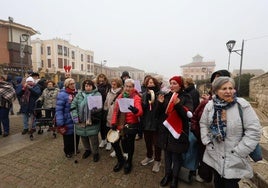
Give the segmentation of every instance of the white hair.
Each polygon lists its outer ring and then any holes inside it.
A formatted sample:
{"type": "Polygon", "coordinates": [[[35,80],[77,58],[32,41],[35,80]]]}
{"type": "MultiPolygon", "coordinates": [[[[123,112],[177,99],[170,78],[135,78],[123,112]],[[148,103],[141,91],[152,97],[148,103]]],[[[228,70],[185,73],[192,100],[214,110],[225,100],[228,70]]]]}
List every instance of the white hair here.
{"type": "Polygon", "coordinates": [[[134,85],[135,85],[135,81],[133,79],[129,78],[124,81],[124,86],[126,83],[130,83],[134,85]]]}

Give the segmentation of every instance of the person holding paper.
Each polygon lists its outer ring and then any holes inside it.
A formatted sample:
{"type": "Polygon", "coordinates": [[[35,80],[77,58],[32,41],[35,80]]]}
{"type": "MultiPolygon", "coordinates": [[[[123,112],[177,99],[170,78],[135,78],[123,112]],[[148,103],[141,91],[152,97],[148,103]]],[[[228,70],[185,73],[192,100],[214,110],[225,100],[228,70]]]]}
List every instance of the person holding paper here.
{"type": "MultiPolygon", "coordinates": [[[[102,104],[102,100],[101,95],[98,91],[93,81],[89,80],[85,80],[82,84],[82,91],[79,92],[73,100],[71,106],[71,112],[73,120],[75,124],[82,124],[86,135],[81,135],[81,138],[85,151],[82,157],[84,159],[88,158],[92,151],[93,155],[93,161],[98,163],[99,159],[99,151],[98,147],[99,143],[98,137],[98,133],[100,129],[101,118],[101,114],[102,106],[99,105],[99,103],[102,104]],[[99,99],[100,101],[94,101],[93,98],[94,96],[97,100],[99,99]],[[87,100],[91,100],[92,103],[91,103],[87,100]],[[95,106],[94,108],[94,104],[95,102],[95,106]]],[[[79,134],[78,130],[76,134],[79,134]]]]}
{"type": "Polygon", "coordinates": [[[193,107],[192,99],[190,95],[184,92],[184,84],[182,76],[174,76],[169,80],[170,88],[170,92],[164,95],[159,93],[156,103],[156,117],[158,121],[163,123],[159,127],[159,144],[160,148],[164,150],[165,164],[165,175],[159,184],[162,186],[166,186],[172,180],[170,187],[177,187],[178,183],[178,178],[180,169],[183,163],[182,154],[188,150],[189,144],[188,134],[189,132],[189,120],[187,116],[187,111],[190,110],[191,111],[193,107]]]}
{"type": "Polygon", "coordinates": [[[119,172],[124,166],[124,173],[127,174],[131,172],[132,168],[132,160],[134,152],[135,144],[135,136],[137,133],[138,126],[140,126],[139,118],[143,113],[141,102],[141,97],[137,91],[134,87],[134,83],[135,83],[133,79],[126,79],[124,85],[123,91],[118,97],[116,101],[113,114],[111,123],[112,125],[112,129],[120,131],[121,135],[119,140],[112,145],[116,153],[117,159],[118,161],[114,168],[113,167],[114,172],[119,172]],[[122,145],[126,145],[128,156],[128,158],[125,162],[121,149],[119,142],[122,141],[122,145]],[[119,100],[124,100],[126,104],[128,104],[128,109],[124,112],[119,109],[123,109],[119,104],[119,100]],[[134,104],[130,106],[129,104],[134,104]]]}

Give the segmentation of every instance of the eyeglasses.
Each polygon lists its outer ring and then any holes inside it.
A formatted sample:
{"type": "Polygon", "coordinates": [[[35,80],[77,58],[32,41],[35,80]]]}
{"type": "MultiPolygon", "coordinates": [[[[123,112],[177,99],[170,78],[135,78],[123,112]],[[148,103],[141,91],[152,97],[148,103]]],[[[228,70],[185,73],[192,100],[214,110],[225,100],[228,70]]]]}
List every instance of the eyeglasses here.
{"type": "Polygon", "coordinates": [[[74,85],[76,83],[69,83],[69,85],[74,85]]]}

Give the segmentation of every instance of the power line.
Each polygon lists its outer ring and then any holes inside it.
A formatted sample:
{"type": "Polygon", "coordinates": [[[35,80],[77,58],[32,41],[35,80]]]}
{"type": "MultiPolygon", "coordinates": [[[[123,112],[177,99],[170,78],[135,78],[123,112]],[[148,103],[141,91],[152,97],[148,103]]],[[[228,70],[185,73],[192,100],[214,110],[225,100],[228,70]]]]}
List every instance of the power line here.
{"type": "Polygon", "coordinates": [[[268,35],[262,35],[264,36],[255,37],[247,39],[244,40],[246,41],[253,40],[260,39],[268,37],[268,35]]]}

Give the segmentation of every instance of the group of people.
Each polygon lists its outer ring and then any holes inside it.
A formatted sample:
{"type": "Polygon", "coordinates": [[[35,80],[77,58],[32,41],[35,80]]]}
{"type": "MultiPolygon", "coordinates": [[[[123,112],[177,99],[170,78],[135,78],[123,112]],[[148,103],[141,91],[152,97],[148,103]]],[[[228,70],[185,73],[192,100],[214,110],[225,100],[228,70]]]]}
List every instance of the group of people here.
{"type": "MultiPolygon", "coordinates": [[[[66,157],[70,158],[76,153],[81,139],[84,148],[83,159],[88,158],[92,152],[94,163],[100,160],[99,148],[106,146],[107,151],[113,148],[117,159],[113,171],[118,172],[123,168],[126,175],[132,171],[133,163],[133,156],[135,149],[135,136],[142,131],[146,148],[146,157],[139,163],[143,166],[153,163],[152,172],[159,172],[161,164],[161,150],[164,155],[164,176],[160,182],[160,186],[178,187],[180,169],[183,165],[184,155],[189,150],[189,131],[193,133],[198,141],[198,164],[197,176],[208,183],[214,175],[214,187],[237,188],[241,178],[251,178],[253,174],[248,155],[254,150],[260,139],[261,133],[261,128],[259,120],[253,109],[247,101],[237,96],[234,79],[230,78],[230,73],[223,69],[212,74],[211,80],[212,86],[210,93],[205,96],[200,96],[194,85],[192,78],[184,78],[180,76],[174,76],[169,79],[169,91],[163,91],[161,80],[149,75],[144,80],[141,93],[135,89],[135,81],[131,79],[128,72],[123,72],[121,78],[113,78],[109,79],[103,74],[98,75],[95,80],[83,80],[81,90],[76,90],[74,78],[69,77],[65,78],[62,90],[58,89],[53,81],[47,81],[46,88],[40,81],[35,81],[33,77],[28,77],[17,92],[17,96],[20,96],[21,111],[23,115],[24,126],[22,134],[35,130],[34,121],[30,130],[28,128],[28,120],[34,116],[33,110],[36,102],[40,101],[42,105],[50,110],[46,113],[46,117],[55,117],[57,127],[59,132],[63,135],[64,151],[66,157]],[[108,130],[119,131],[119,138],[113,143],[108,142],[107,137],[108,130]],[[100,101],[100,105],[90,108],[88,102],[93,96],[100,101]],[[132,100],[127,106],[127,110],[123,109],[121,101],[132,100]],[[208,178],[202,176],[201,170],[205,167],[208,178]],[[243,112],[243,117],[239,116],[239,110],[243,112]],[[101,137],[100,144],[98,136],[100,132],[101,137]]],[[[2,116],[2,105],[0,111],[2,116]]],[[[0,84],[0,93],[2,88],[0,84]]]]}

